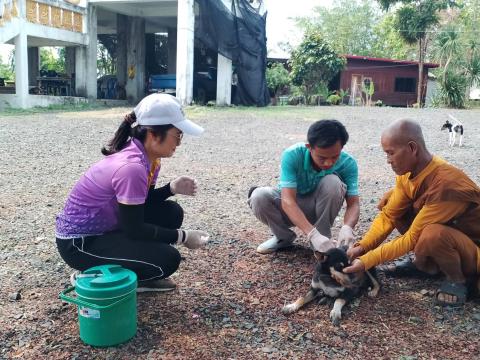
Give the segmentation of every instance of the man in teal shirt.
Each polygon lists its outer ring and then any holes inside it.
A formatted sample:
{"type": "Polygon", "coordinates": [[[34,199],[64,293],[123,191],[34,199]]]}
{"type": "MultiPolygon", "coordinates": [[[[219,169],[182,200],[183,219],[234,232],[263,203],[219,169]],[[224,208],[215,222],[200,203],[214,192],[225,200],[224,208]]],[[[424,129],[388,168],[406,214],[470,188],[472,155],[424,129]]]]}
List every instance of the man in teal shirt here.
{"type": "Polygon", "coordinates": [[[257,252],[264,254],[271,253],[279,249],[291,246],[297,235],[290,227],[296,226],[304,233],[315,251],[324,252],[333,246],[350,245],[354,240],[353,230],[359,219],[358,168],[355,158],[342,150],[348,139],[348,134],[343,124],[336,120],[320,120],[311,125],[307,134],[308,143],[298,143],[286,149],[282,154],[280,180],[278,189],[267,187],[252,188],[249,194],[248,202],[254,214],[260,221],[269,226],[274,236],[258,246],[257,252]],[[335,242],[331,238],[331,227],[345,200],[346,208],[342,227],[335,242]]]}

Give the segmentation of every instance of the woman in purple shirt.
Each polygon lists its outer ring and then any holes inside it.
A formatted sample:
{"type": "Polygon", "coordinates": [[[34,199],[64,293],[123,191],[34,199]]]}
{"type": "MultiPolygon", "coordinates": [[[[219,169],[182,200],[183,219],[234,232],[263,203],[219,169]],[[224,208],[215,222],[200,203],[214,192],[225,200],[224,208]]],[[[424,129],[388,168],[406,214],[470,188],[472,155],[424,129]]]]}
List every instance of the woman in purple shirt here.
{"type": "Polygon", "coordinates": [[[179,268],[180,254],[173,244],[182,244],[191,249],[200,248],[208,242],[208,234],[202,231],[180,229],[183,221],[183,210],[178,203],[167,199],[174,194],[195,195],[197,188],[196,182],[193,178],[182,176],[162,187],[155,188],[161,158],[171,157],[180,144],[184,133],[197,136],[203,132],[202,128],[185,118],[180,104],[175,97],[165,94],[153,94],[144,98],[124,120],[107,146],[101,150],[106,157],[91,166],[76,184],[69,195],[63,210],[56,218],[56,243],[61,256],[68,265],[81,272],[93,266],[105,264],[118,264],[137,273],[139,282],[137,291],[166,291],[175,289],[175,283],[168,277],[179,268]]]}

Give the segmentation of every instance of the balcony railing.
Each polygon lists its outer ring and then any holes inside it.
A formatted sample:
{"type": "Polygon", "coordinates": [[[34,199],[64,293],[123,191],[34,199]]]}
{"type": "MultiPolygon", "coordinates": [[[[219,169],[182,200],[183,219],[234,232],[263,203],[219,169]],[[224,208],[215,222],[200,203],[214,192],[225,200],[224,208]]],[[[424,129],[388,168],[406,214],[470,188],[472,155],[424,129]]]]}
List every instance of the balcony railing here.
{"type": "Polygon", "coordinates": [[[19,16],[18,6],[17,5],[17,1],[15,0],[0,0],[0,27],[4,26],[7,23],[11,21],[11,19],[19,16]]]}
{"type": "Polygon", "coordinates": [[[55,0],[0,0],[0,27],[4,26],[14,18],[19,17],[25,18],[29,22],[55,28],[77,32],[81,33],[84,32],[84,18],[87,11],[83,8],[65,1],[55,0]]]}
{"type": "Polygon", "coordinates": [[[83,33],[84,15],[85,11],[82,12],[78,6],[68,4],[66,2],[42,0],[39,1],[35,0],[26,0],[26,18],[29,22],[66,30],[83,33]]]}

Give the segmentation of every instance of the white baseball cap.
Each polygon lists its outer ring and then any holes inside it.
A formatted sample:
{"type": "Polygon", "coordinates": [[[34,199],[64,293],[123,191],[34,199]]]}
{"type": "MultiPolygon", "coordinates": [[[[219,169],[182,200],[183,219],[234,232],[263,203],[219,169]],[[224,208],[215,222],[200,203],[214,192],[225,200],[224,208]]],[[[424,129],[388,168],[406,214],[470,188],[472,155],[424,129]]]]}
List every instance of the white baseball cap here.
{"type": "Polygon", "coordinates": [[[136,120],[139,125],[166,125],[171,124],[186,134],[197,136],[203,133],[204,129],[193,122],[185,118],[184,112],[180,103],[174,96],[167,94],[154,93],[143,98],[138,105],[133,109],[136,116],[136,120]]]}

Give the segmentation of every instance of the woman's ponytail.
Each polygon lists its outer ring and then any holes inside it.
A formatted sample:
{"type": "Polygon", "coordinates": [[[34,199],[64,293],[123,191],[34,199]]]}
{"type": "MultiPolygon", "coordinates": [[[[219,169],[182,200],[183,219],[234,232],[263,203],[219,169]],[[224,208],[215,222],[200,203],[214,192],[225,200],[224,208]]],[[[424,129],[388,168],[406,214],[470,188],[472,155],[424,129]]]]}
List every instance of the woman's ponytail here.
{"type": "Polygon", "coordinates": [[[101,150],[102,154],[107,156],[118,152],[124,148],[131,135],[132,131],[132,126],[136,121],[136,116],[133,111],[125,116],[123,122],[121,123],[114,136],[109,142],[107,146],[103,147],[101,150]]]}

